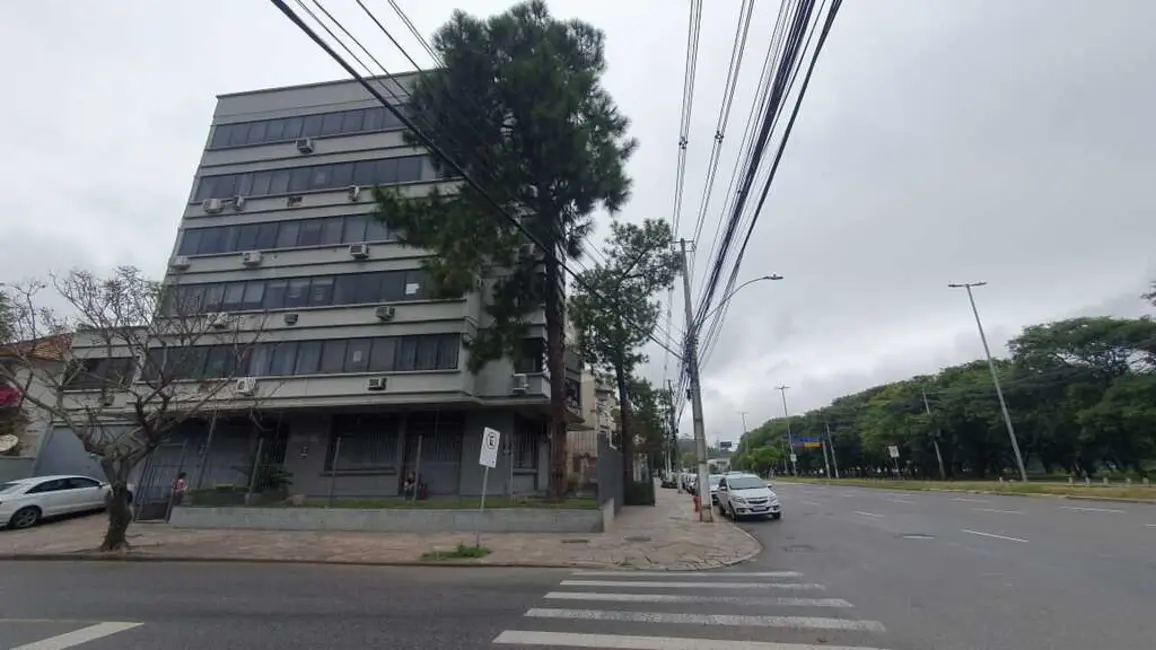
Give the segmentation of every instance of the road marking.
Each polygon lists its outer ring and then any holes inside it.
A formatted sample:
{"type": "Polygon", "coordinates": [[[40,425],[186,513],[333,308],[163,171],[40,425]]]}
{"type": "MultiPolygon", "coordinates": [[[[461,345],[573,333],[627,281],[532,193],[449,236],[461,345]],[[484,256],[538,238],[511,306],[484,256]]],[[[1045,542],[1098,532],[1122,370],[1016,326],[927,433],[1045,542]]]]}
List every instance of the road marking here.
{"type": "Polygon", "coordinates": [[[1156,524],[1147,524],[1146,527],[1152,528],[1156,528],[1156,524]]]}
{"type": "Polygon", "coordinates": [[[952,498],[951,501],[962,502],[985,503],[989,503],[989,500],[985,499],[961,498],[952,498]]]}
{"type": "Polygon", "coordinates": [[[735,578],[742,577],[787,578],[793,578],[802,577],[801,573],[792,571],[742,572],[712,573],[696,573],[687,575],[683,572],[667,571],[613,571],[586,570],[572,572],[573,576],[634,576],[653,577],[657,576],[668,577],[693,578],[697,579],[719,577],[735,578]]]}
{"type": "Polygon", "coordinates": [[[744,641],[697,638],[668,637],[528,631],[503,631],[492,643],[497,644],[584,648],[600,648],[620,650],[881,650],[877,648],[785,643],[760,641],[744,641]]]}
{"type": "Polygon", "coordinates": [[[960,529],[966,533],[981,536],[1023,543],[1028,543],[1029,540],[995,534],[988,533],[966,529],[960,529]]]}
{"type": "Polygon", "coordinates": [[[599,601],[608,602],[684,603],[718,603],[743,606],[826,607],[831,608],[852,608],[853,604],[843,599],[833,598],[756,597],[746,596],[705,596],[674,594],[646,594],[587,592],[548,592],[544,598],[552,600],[599,601]]]}
{"type": "Polygon", "coordinates": [[[823,504],[818,502],[809,500],[802,500],[802,502],[807,504],[812,505],[818,506],[823,504]]]}
{"type": "Polygon", "coordinates": [[[1076,511],[1094,512],[1115,513],[1121,514],[1126,512],[1124,510],[1118,509],[1086,507],[1061,506],[1060,509],[1076,511]]]}
{"type": "Polygon", "coordinates": [[[895,498],[886,498],[885,500],[889,502],[895,503],[914,504],[917,502],[905,499],[895,498]]]}
{"type": "Polygon", "coordinates": [[[616,587],[641,588],[687,588],[710,589],[771,589],[794,590],[825,590],[824,585],[803,583],[771,583],[749,582],[696,582],[640,581],[577,580],[562,580],[560,586],[616,587]]]}
{"type": "Polygon", "coordinates": [[[834,618],[788,616],[773,616],[626,611],[581,609],[532,608],[525,613],[525,617],[612,622],[630,622],[635,623],[711,625],[805,629],[875,632],[881,633],[886,631],[882,623],[874,621],[834,618]]]}
{"type": "Polygon", "coordinates": [[[10,650],[64,650],[137,627],[143,623],[117,622],[103,622],[97,624],[13,648],[10,650]]]}
{"type": "Polygon", "coordinates": [[[878,514],[862,511],[853,511],[857,514],[870,517],[881,518],[885,515],[878,514]]]}
{"type": "Polygon", "coordinates": [[[1022,511],[1014,510],[1005,510],[989,508],[971,508],[975,511],[997,513],[1014,514],[1019,515],[1024,513],[1022,511]]]}

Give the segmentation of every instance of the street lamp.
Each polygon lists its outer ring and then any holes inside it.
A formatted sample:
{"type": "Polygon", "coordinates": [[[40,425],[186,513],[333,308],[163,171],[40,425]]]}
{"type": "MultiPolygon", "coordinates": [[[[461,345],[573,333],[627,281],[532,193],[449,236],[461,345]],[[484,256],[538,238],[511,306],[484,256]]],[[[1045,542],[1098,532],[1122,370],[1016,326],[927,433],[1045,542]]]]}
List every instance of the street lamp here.
{"type": "Polygon", "coordinates": [[[1027,479],[1026,471],[1009,411],[999,381],[998,376],[978,311],[971,288],[985,286],[987,282],[974,282],[970,283],[949,283],[948,288],[962,288],[966,290],[979,333],[1002,412],[1006,427],[1014,453],[1021,480],[1026,483],[1027,479]]]}
{"type": "Polygon", "coordinates": [[[720,300],[718,305],[713,309],[705,314],[701,320],[704,324],[708,318],[713,315],[728,303],[729,300],[737,294],[740,290],[749,285],[763,281],[775,281],[782,280],[784,276],[777,274],[770,274],[751,279],[739,285],[720,300]]]}

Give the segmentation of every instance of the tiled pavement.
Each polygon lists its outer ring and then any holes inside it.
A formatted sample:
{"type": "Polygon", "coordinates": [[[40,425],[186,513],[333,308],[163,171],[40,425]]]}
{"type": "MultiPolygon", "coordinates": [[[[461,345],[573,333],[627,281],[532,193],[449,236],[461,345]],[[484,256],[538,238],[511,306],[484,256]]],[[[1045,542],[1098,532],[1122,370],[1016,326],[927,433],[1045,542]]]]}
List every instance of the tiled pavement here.
{"type": "MultiPolygon", "coordinates": [[[[484,534],[481,542],[493,552],[475,564],[526,565],[665,570],[698,570],[730,565],[752,557],[761,550],[757,541],[720,517],[710,524],[698,523],[690,497],[671,490],[658,490],[656,507],[623,507],[610,532],[585,534],[484,534]]],[[[423,534],[177,529],[161,524],[134,524],[128,532],[133,555],[156,559],[237,560],[389,564],[416,562],[426,551],[454,548],[458,543],[473,544],[472,533],[423,534]]],[[[92,554],[103,534],[105,520],[102,514],[87,517],[48,523],[24,531],[0,530],[0,558],[92,554]]]]}

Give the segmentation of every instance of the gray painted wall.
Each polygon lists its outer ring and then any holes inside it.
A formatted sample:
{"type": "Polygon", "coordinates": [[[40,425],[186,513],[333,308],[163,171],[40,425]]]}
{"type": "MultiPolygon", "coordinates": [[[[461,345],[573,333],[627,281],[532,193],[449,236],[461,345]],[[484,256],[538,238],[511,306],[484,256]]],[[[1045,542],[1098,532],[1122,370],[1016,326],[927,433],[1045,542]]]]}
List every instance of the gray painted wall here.
{"type": "Polygon", "coordinates": [[[0,459],[0,482],[5,482],[18,479],[26,478],[33,475],[34,467],[36,459],[31,457],[14,457],[2,456],[0,459]]]}

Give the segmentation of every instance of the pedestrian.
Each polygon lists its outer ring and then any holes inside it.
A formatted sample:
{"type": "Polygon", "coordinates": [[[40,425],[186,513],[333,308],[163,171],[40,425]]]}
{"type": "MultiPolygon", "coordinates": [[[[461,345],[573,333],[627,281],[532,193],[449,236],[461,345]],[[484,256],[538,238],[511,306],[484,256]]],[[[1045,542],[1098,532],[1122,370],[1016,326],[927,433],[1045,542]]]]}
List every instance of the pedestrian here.
{"type": "Polygon", "coordinates": [[[181,505],[187,489],[187,481],[185,472],[180,472],[174,482],[172,488],[172,501],[173,505],[181,505]]]}

